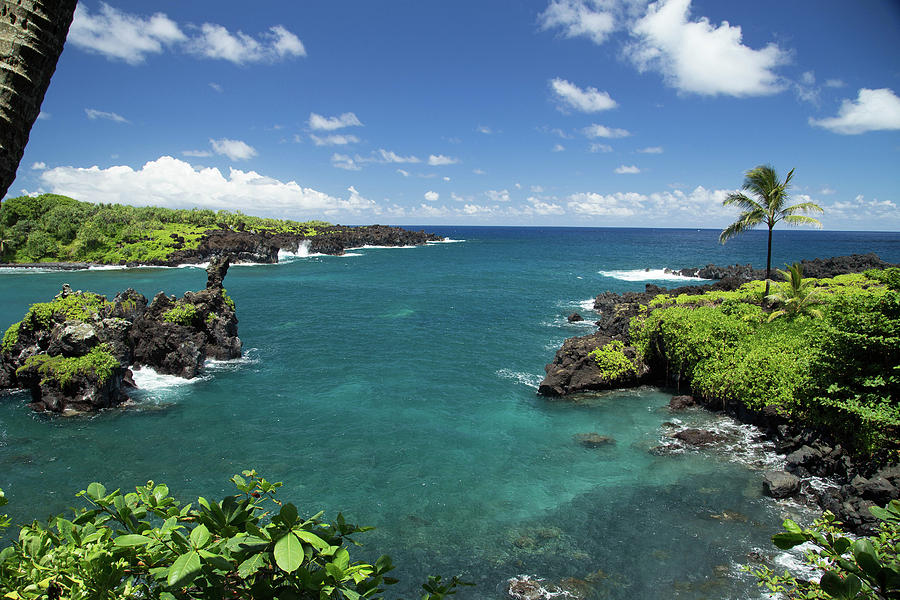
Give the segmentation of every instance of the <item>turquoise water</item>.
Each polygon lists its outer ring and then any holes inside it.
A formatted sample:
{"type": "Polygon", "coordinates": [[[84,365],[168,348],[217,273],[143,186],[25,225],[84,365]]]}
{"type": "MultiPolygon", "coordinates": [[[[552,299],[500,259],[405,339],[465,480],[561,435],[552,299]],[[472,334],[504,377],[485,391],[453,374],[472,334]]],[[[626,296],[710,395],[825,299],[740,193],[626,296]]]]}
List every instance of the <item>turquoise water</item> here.
{"type": "MultiPolygon", "coordinates": [[[[237,306],[245,359],[210,365],[205,376],[191,382],[138,373],[144,387],[131,407],[82,418],[55,418],[31,414],[21,393],[0,396],[0,485],[10,498],[11,515],[19,522],[61,511],[77,502],[73,494],[93,480],[128,489],[149,479],[164,481],[183,499],[229,493],[228,477],[244,468],[255,468],[269,479],[285,481],[283,494],[311,514],[323,509],[378,528],[363,537],[362,557],[390,553],[398,564],[399,592],[409,598],[427,573],[460,574],[479,585],[462,591],[460,598],[499,598],[506,579],[524,573],[554,579],[591,577],[597,598],[756,598],[755,585],[738,571],[752,548],[771,554],[769,538],[790,508],[761,497],[761,470],[720,451],[650,454],[666,433],[668,393],[650,388],[601,394],[576,401],[549,401],[534,394],[544,367],[565,338],[592,332],[590,324],[567,324],[565,317],[588,300],[601,291],[643,290],[642,269],[759,261],[765,238],[752,234],[721,248],[714,231],[590,229],[433,228],[462,242],[403,249],[359,249],[344,257],[308,257],[277,265],[234,266],[225,283],[237,306]],[[596,449],[579,447],[572,436],[585,431],[614,436],[616,444],[596,449]]],[[[161,289],[176,294],[205,285],[203,270],[184,268],[45,273],[0,272],[0,328],[19,320],[30,303],[56,294],[63,283],[109,295],[130,286],[150,297],[161,289]]],[[[776,237],[775,262],[876,250],[884,259],[900,263],[898,234],[785,232],[776,237]]],[[[690,413],[681,420],[725,426],[706,413],[690,413]]]]}

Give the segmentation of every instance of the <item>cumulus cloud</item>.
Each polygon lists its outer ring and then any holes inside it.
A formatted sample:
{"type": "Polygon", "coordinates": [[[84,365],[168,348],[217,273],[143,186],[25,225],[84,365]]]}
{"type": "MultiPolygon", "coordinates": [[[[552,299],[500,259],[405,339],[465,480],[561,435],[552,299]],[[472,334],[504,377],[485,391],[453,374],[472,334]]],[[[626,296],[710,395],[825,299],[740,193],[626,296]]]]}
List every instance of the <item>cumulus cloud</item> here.
{"type": "Polygon", "coordinates": [[[209,82],[209,87],[218,93],[222,93],[224,90],[223,86],[219,84],[214,82],[209,82]]]}
{"type": "Polygon", "coordinates": [[[193,157],[208,157],[212,155],[211,151],[205,150],[186,150],[182,152],[182,156],[193,157]]]}
{"type": "Polygon", "coordinates": [[[586,1],[582,0],[553,0],[548,7],[540,16],[540,21],[543,29],[559,28],[563,31],[566,37],[587,37],[597,44],[602,44],[617,27],[616,18],[610,2],[599,0],[586,1]]]}
{"type": "Polygon", "coordinates": [[[442,155],[437,155],[431,154],[428,159],[428,164],[432,166],[439,166],[456,164],[460,162],[458,158],[455,158],[442,155]]]}
{"type": "Polygon", "coordinates": [[[888,130],[900,130],[900,98],[889,88],[876,89],[861,88],[856,100],[845,99],[835,117],[818,120],[809,118],[810,125],[821,127],[838,134],[855,135],[871,131],[888,130]]]}
{"type": "Polygon", "coordinates": [[[550,84],[562,108],[566,107],[586,113],[597,112],[614,108],[618,105],[606,91],[602,92],[593,87],[582,89],[569,81],[559,78],[552,79],[550,84]]]}
{"type": "Polygon", "coordinates": [[[219,139],[210,139],[210,143],[213,149],[216,154],[224,155],[234,161],[241,160],[246,160],[256,156],[257,152],[253,147],[240,140],[233,140],[225,138],[219,139]]]}
{"type": "Polygon", "coordinates": [[[882,224],[888,221],[900,223],[900,212],[896,203],[890,200],[867,199],[864,195],[860,194],[852,200],[835,201],[829,205],[823,205],[829,218],[836,218],[842,222],[846,220],[876,220],[882,224]]]}
{"type": "Polygon", "coordinates": [[[409,177],[410,175],[411,174],[407,171],[399,168],[395,171],[405,177],[409,177]]]}
{"type": "Polygon", "coordinates": [[[565,147],[561,144],[557,143],[551,148],[551,152],[561,152],[565,151],[565,147]]]}
{"type": "Polygon", "coordinates": [[[187,35],[178,24],[162,12],[146,17],[124,12],[101,2],[99,12],[93,13],[81,2],[77,7],[67,40],[81,49],[134,65],[144,62],[149,54],[160,54],[167,48],[178,49],[206,58],[227,60],[239,65],[264,62],[273,62],[291,57],[306,56],[306,51],[300,39],[281,25],[271,26],[268,31],[255,37],[239,31],[232,33],[221,25],[205,23],[198,27],[187,27],[194,32],[191,36],[187,35]]]}
{"type": "Polygon", "coordinates": [[[632,165],[631,166],[621,165],[615,169],[615,173],[620,174],[637,174],[642,171],[636,166],[632,165]]]}
{"type": "Polygon", "coordinates": [[[505,189],[501,190],[489,190],[485,192],[485,196],[487,196],[491,201],[496,202],[509,202],[510,198],[509,191],[505,189]]]}
{"type": "Polygon", "coordinates": [[[608,153],[613,151],[612,146],[606,144],[598,143],[591,143],[589,147],[589,151],[593,153],[608,153]]]}
{"type": "Polygon", "coordinates": [[[384,149],[380,149],[373,154],[373,158],[365,160],[369,162],[396,163],[419,163],[422,161],[419,158],[413,155],[405,156],[400,155],[393,151],[389,151],[384,149]]]}
{"type": "Polygon", "coordinates": [[[303,187],[294,181],[285,182],[250,171],[230,169],[227,176],[215,168],[196,168],[184,161],[168,156],[148,162],[136,170],[128,166],[114,166],[104,169],[95,166],[90,168],[58,167],[42,172],[40,180],[51,192],[106,203],[124,203],[141,206],[151,205],[175,208],[191,208],[195,207],[215,209],[246,210],[248,206],[261,213],[300,218],[357,214],[365,212],[377,212],[379,206],[350,186],[346,198],[335,197],[310,188],[303,187]]]}
{"type": "Polygon", "coordinates": [[[143,62],[148,54],[159,54],[167,47],[184,42],[188,39],[176,23],[160,12],[146,18],[126,13],[101,2],[99,12],[92,14],[85,3],[78,3],[66,41],[86,51],[103,55],[110,59],[121,60],[133,65],[143,62]]]}
{"type": "Polygon", "coordinates": [[[660,154],[664,152],[663,148],[659,146],[649,147],[637,150],[638,153],[651,154],[660,154]]]}
{"type": "Polygon", "coordinates": [[[477,132],[487,135],[491,135],[495,132],[489,127],[483,125],[479,125],[476,129],[477,132]]]}
{"type": "Polygon", "coordinates": [[[332,117],[326,117],[315,113],[311,113],[308,122],[310,129],[317,130],[331,131],[346,127],[363,125],[353,112],[346,112],[338,116],[332,117]]]}
{"type": "Polygon", "coordinates": [[[641,72],[652,70],[660,72],[668,84],[681,92],[704,95],[755,96],[774,94],[784,89],[773,69],[787,61],[787,54],[774,43],[760,49],[754,49],[742,44],[742,27],[730,25],[726,20],[717,26],[704,17],[690,21],[690,0],[661,0],[649,6],[646,14],[633,25],[631,31],[636,40],[627,46],[625,52],[641,72]]]}
{"type": "Polygon", "coordinates": [[[560,205],[541,199],[534,197],[530,197],[526,200],[530,203],[522,208],[522,212],[525,214],[531,214],[540,216],[555,215],[560,215],[565,214],[565,209],[560,205]]]}
{"type": "Polygon", "coordinates": [[[610,128],[606,126],[597,124],[593,124],[582,130],[585,136],[592,138],[596,138],[600,137],[605,138],[621,138],[631,136],[630,132],[624,129],[614,128],[610,128]]]}
{"type": "Polygon", "coordinates": [[[31,170],[45,170],[47,167],[46,163],[42,161],[37,161],[39,162],[34,162],[31,166],[31,170]]]}
{"type": "Polygon", "coordinates": [[[85,112],[88,119],[93,120],[101,119],[105,120],[109,120],[120,123],[129,123],[129,121],[124,117],[114,112],[101,111],[96,109],[86,108],[85,112]]]}
{"type": "Polygon", "coordinates": [[[321,137],[311,133],[310,138],[316,146],[325,146],[344,145],[357,143],[361,140],[353,135],[344,135],[338,134],[321,137]]]}
{"type": "Polygon", "coordinates": [[[735,190],[708,190],[701,185],[689,192],[677,190],[645,194],[633,192],[618,192],[611,194],[603,194],[592,192],[584,192],[570,195],[567,199],[567,208],[574,213],[588,216],[627,217],[638,215],[651,220],[663,221],[667,223],[709,223],[713,218],[726,222],[734,216],[732,208],[722,206],[722,201],[735,190]]]}
{"type": "Polygon", "coordinates": [[[440,196],[439,193],[432,191],[427,191],[424,195],[425,200],[426,200],[430,202],[434,202],[438,200],[440,196]]]}

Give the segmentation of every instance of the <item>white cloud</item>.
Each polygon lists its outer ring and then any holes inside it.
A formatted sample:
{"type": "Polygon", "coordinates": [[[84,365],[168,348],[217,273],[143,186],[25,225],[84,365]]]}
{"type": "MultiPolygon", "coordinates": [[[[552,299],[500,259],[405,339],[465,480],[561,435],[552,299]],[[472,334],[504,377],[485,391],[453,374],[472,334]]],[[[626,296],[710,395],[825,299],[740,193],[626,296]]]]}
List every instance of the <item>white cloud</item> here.
{"type": "Polygon", "coordinates": [[[837,218],[842,222],[846,220],[872,220],[883,224],[887,221],[900,222],[900,212],[896,203],[890,200],[866,199],[864,195],[859,194],[851,201],[836,201],[829,205],[822,205],[829,219],[837,218]]]}
{"type": "Polygon", "coordinates": [[[847,135],[854,135],[872,131],[900,129],[900,100],[891,89],[886,88],[876,89],[861,88],[856,100],[845,99],[835,117],[818,120],[809,118],[810,125],[822,127],[835,133],[847,135]]]}
{"type": "Polygon", "coordinates": [[[824,186],[819,192],[820,195],[832,195],[836,193],[837,192],[833,189],[827,186],[824,186]]]}
{"type": "Polygon", "coordinates": [[[582,36],[590,38],[595,44],[602,44],[616,28],[616,19],[608,3],[601,0],[593,0],[588,2],[581,0],[553,0],[548,7],[540,16],[541,25],[545,29],[556,27],[561,28],[567,37],[577,37],[582,36]]]}
{"type": "Polygon", "coordinates": [[[428,159],[428,164],[432,166],[439,166],[456,164],[460,162],[458,158],[455,158],[442,155],[435,155],[431,154],[428,159]]]}
{"type": "MultiPolygon", "coordinates": [[[[161,12],[147,17],[124,12],[101,2],[99,12],[93,15],[82,3],[78,5],[66,40],[86,51],[101,54],[112,60],[121,60],[133,65],[141,64],[149,54],[159,54],[168,48],[177,48],[207,58],[227,60],[239,65],[251,63],[270,62],[307,54],[299,38],[279,24],[255,38],[240,31],[232,33],[221,25],[205,23],[198,28],[188,27],[195,33],[189,38],[177,23],[161,12]]],[[[222,91],[215,83],[210,85],[217,91],[222,91]]]]}
{"type": "Polygon", "coordinates": [[[301,187],[296,181],[284,182],[249,171],[230,169],[227,178],[217,168],[196,168],[184,161],[167,156],[146,163],[138,171],[128,166],[115,166],[103,169],[96,166],[88,168],[57,167],[41,173],[41,182],[54,192],[99,203],[123,203],[142,206],[148,205],[182,208],[197,207],[215,209],[247,210],[249,206],[261,213],[302,218],[377,212],[378,204],[361,196],[352,186],[346,198],[338,198],[310,188],[301,187]]]}
{"type": "Polygon", "coordinates": [[[160,54],[165,47],[186,41],[186,37],[177,24],[161,12],[147,18],[129,14],[101,2],[98,14],[91,14],[83,3],[78,3],[68,35],[67,41],[84,50],[103,55],[111,59],[122,60],[133,65],[143,62],[148,54],[160,54]]]}
{"type": "Polygon", "coordinates": [[[544,188],[542,186],[538,185],[533,185],[531,186],[530,187],[530,191],[534,193],[542,193],[544,192],[544,188]]]}
{"type": "Polygon", "coordinates": [[[271,27],[267,33],[261,34],[259,40],[240,31],[232,33],[222,25],[205,23],[200,26],[199,33],[187,43],[187,47],[190,52],[206,58],[226,60],[238,65],[251,63],[270,62],[293,56],[305,56],[306,52],[301,41],[295,35],[279,25],[271,27]]]}
{"type": "Polygon", "coordinates": [[[485,175],[486,173],[485,171],[479,168],[473,169],[473,174],[480,175],[485,175]]]}
{"type": "Polygon", "coordinates": [[[479,125],[476,129],[477,132],[487,135],[490,135],[494,133],[492,129],[488,127],[483,125],[479,125]]]}
{"type": "Polygon", "coordinates": [[[95,120],[100,119],[109,120],[120,123],[130,123],[127,119],[120,115],[114,112],[109,112],[88,108],[84,109],[89,120],[95,120]]]}
{"type": "Polygon", "coordinates": [[[603,195],[596,193],[577,193],[568,196],[568,208],[575,213],[596,216],[610,216],[625,217],[634,215],[636,209],[643,209],[641,202],[645,197],[635,193],[620,193],[608,195],[603,195]]]}
{"type": "Polygon", "coordinates": [[[632,166],[621,165],[615,169],[615,174],[637,174],[641,172],[641,171],[637,166],[631,165],[632,166]]]}
{"type": "Polygon", "coordinates": [[[613,147],[609,145],[600,143],[591,143],[589,147],[590,152],[595,153],[601,152],[602,153],[608,153],[613,151],[613,147]]]}
{"type": "Polygon", "coordinates": [[[252,158],[257,155],[257,151],[251,146],[242,141],[224,138],[220,139],[210,139],[210,143],[215,153],[226,156],[232,160],[246,160],[252,158]]]}
{"type": "Polygon", "coordinates": [[[40,120],[46,120],[51,118],[52,116],[51,114],[44,111],[40,111],[38,116],[37,119],[40,120]]]}
{"type": "Polygon", "coordinates": [[[698,186],[689,193],[679,190],[643,194],[634,192],[618,192],[605,195],[593,192],[572,194],[567,199],[567,207],[574,213],[591,216],[626,217],[637,215],[669,224],[676,223],[690,224],[711,222],[711,219],[719,219],[724,223],[734,218],[734,212],[731,208],[722,206],[722,202],[732,190],[708,190],[702,186],[698,186]]]}
{"type": "Polygon", "coordinates": [[[529,197],[527,200],[531,206],[525,206],[522,210],[527,214],[532,214],[541,216],[554,215],[561,215],[565,213],[565,209],[561,206],[551,202],[547,202],[541,199],[534,197],[529,197]]]}
{"type": "Polygon", "coordinates": [[[37,161],[39,162],[34,162],[31,166],[31,170],[45,170],[47,167],[46,163],[45,163],[41,161],[37,161]]]}
{"type": "Polygon", "coordinates": [[[401,163],[419,163],[422,161],[419,158],[413,155],[405,156],[400,155],[392,151],[388,151],[384,149],[380,149],[374,154],[374,158],[368,159],[364,159],[363,162],[401,163]]]}
{"type": "Polygon", "coordinates": [[[311,133],[310,137],[316,146],[323,146],[344,145],[356,143],[360,141],[355,135],[344,135],[338,134],[321,137],[311,133]]]}
{"type": "Polygon", "coordinates": [[[219,93],[222,93],[224,90],[223,86],[217,83],[211,82],[210,81],[209,86],[210,88],[219,93]]]}
{"type": "Polygon", "coordinates": [[[311,113],[308,122],[310,128],[314,130],[321,130],[330,131],[346,127],[363,125],[353,112],[346,112],[338,116],[332,117],[325,117],[315,113],[311,113]]]}
{"type": "Polygon", "coordinates": [[[617,104],[606,91],[602,92],[593,87],[589,87],[583,90],[576,85],[566,80],[559,78],[554,78],[550,83],[553,90],[562,104],[570,108],[586,113],[597,112],[616,108],[617,104]]]}
{"type": "Polygon", "coordinates": [[[212,155],[211,151],[203,150],[186,150],[182,152],[182,155],[190,157],[208,157],[212,155]]]}
{"type": "Polygon", "coordinates": [[[561,144],[557,143],[551,148],[551,152],[561,152],[565,151],[565,147],[561,144]]]}
{"type": "Polygon", "coordinates": [[[361,170],[361,168],[353,158],[348,155],[334,153],[331,158],[332,166],[346,170],[355,171],[361,170]]]}
{"type": "Polygon", "coordinates": [[[445,176],[441,179],[446,182],[450,182],[451,180],[451,178],[449,176],[445,176]]]}
{"type": "Polygon", "coordinates": [[[403,169],[399,169],[399,168],[395,171],[405,177],[409,177],[410,175],[411,174],[407,171],[403,169]]]}
{"type": "Polygon", "coordinates": [[[605,138],[623,138],[631,135],[630,132],[624,129],[612,128],[597,124],[593,124],[582,130],[585,136],[592,138],[596,138],[600,137],[605,138]]]}
{"type": "Polygon", "coordinates": [[[758,50],[743,45],[741,26],[732,26],[726,20],[716,27],[705,16],[695,21],[689,20],[691,0],[661,0],[649,6],[646,14],[631,27],[636,41],[626,47],[626,54],[642,72],[652,70],[660,72],[668,84],[681,92],[705,95],[727,95],[739,97],[775,94],[783,89],[773,69],[787,61],[787,55],[775,43],[758,50]]]}
{"type": "Polygon", "coordinates": [[[649,147],[637,150],[638,153],[651,154],[660,154],[664,152],[663,148],[659,146],[649,147]]]}
{"type": "Polygon", "coordinates": [[[432,191],[427,191],[424,195],[425,200],[426,200],[430,202],[434,202],[438,200],[440,196],[439,193],[432,191]]]}
{"type": "Polygon", "coordinates": [[[491,201],[496,202],[509,202],[510,198],[509,191],[505,189],[501,190],[489,190],[484,193],[491,201]]]}

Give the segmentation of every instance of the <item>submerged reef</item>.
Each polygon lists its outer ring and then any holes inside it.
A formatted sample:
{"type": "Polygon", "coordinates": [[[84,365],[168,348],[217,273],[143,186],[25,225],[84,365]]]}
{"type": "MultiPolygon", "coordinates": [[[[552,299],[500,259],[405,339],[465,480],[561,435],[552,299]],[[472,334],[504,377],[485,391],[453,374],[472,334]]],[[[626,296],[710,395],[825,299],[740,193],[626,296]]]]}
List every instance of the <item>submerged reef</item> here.
{"type": "Polygon", "coordinates": [[[120,404],[128,399],[127,389],[135,387],[129,367],[150,367],[161,373],[191,378],[198,374],[207,358],[227,360],[241,357],[242,343],[238,336],[235,306],[222,284],[230,264],[231,256],[215,257],[207,269],[207,286],[198,292],[186,292],[181,299],[160,292],[149,303],[144,296],[129,288],[112,299],[90,292],[74,291],[67,285],[49,302],[33,304],[23,319],[6,330],[0,346],[0,390],[23,388],[30,391],[33,410],[67,414],[91,412],[120,404]]]}

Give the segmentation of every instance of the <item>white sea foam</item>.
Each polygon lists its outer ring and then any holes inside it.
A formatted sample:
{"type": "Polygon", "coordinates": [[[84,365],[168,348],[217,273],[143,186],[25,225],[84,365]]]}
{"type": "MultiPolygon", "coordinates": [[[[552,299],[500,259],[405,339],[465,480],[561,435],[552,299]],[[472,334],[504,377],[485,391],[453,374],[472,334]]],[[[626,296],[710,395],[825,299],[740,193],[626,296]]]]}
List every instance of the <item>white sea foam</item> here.
{"type": "Polygon", "coordinates": [[[537,389],[542,380],[541,376],[531,373],[521,372],[517,372],[507,369],[499,369],[496,373],[499,377],[512,380],[532,388],[537,389]]]}
{"type": "Polygon", "coordinates": [[[87,269],[92,271],[97,270],[103,271],[104,270],[124,270],[130,268],[126,265],[90,265],[87,269]]]}
{"type": "Polygon", "coordinates": [[[435,244],[456,243],[461,243],[467,241],[465,240],[460,240],[448,238],[443,239],[445,240],[429,241],[427,241],[426,244],[435,244]]]}
{"type": "Polygon", "coordinates": [[[595,298],[590,298],[586,300],[578,301],[578,306],[584,311],[594,312],[594,306],[595,298]]]}
{"type": "Polygon", "coordinates": [[[292,251],[284,249],[280,249],[278,253],[278,262],[280,263],[305,258],[324,256],[324,254],[310,252],[310,240],[301,240],[296,251],[292,251]]]}
{"type": "Polygon", "coordinates": [[[181,386],[193,384],[205,378],[199,377],[188,379],[172,375],[158,373],[157,371],[149,367],[143,367],[132,369],[133,378],[139,389],[148,392],[156,392],[173,389],[181,386]]]}
{"type": "Polygon", "coordinates": [[[347,248],[347,250],[374,249],[407,249],[416,248],[419,246],[415,245],[394,246],[386,245],[366,245],[358,247],[347,248]]]}
{"type": "Polygon", "coordinates": [[[205,269],[209,267],[209,262],[202,263],[187,263],[179,264],[176,268],[194,268],[205,269]]]}
{"type": "Polygon", "coordinates": [[[344,257],[355,257],[362,256],[365,254],[353,252],[346,252],[339,256],[344,257]]]}
{"type": "Polygon", "coordinates": [[[689,281],[702,282],[708,280],[697,277],[689,277],[673,273],[663,268],[658,268],[652,269],[649,268],[645,269],[597,271],[599,274],[604,276],[632,282],[643,281],[689,281]]]}

